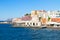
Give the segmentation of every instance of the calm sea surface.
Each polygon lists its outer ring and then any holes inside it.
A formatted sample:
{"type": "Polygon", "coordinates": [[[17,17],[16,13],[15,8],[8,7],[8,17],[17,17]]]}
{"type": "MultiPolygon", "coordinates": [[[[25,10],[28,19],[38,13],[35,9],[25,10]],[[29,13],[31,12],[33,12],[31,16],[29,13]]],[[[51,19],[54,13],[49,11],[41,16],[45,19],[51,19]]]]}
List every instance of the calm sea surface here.
{"type": "Polygon", "coordinates": [[[51,29],[48,29],[44,28],[46,29],[34,28],[15,28],[11,26],[13,25],[7,24],[0,24],[0,40],[60,40],[60,30],[53,29],[55,30],[51,29]]]}

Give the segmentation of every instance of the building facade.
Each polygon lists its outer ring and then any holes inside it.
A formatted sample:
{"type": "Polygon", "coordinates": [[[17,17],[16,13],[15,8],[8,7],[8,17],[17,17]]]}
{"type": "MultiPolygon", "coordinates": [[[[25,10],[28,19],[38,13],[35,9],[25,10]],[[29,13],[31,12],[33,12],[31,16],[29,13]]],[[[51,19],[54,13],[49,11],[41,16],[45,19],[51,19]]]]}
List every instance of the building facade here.
{"type": "Polygon", "coordinates": [[[35,27],[40,26],[43,24],[44,24],[44,25],[48,23],[53,23],[51,22],[56,23],[60,23],[60,11],[56,11],[55,9],[55,11],[51,11],[39,10],[33,10],[35,11],[31,11],[31,15],[29,16],[25,16],[21,18],[17,18],[13,19],[13,22],[20,23],[24,25],[25,26],[37,26],[35,27]]]}

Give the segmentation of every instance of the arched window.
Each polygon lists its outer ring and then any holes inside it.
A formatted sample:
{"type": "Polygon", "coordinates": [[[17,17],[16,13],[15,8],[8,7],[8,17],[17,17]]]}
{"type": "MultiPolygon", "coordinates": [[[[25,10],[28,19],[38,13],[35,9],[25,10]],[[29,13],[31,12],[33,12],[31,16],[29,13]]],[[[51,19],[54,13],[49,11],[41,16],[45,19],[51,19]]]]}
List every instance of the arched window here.
{"type": "Polygon", "coordinates": [[[38,25],[38,23],[35,24],[38,25]]]}
{"type": "Polygon", "coordinates": [[[29,23],[26,24],[29,25],[29,23]]]}
{"type": "Polygon", "coordinates": [[[35,25],[35,23],[32,24],[35,25]]]}

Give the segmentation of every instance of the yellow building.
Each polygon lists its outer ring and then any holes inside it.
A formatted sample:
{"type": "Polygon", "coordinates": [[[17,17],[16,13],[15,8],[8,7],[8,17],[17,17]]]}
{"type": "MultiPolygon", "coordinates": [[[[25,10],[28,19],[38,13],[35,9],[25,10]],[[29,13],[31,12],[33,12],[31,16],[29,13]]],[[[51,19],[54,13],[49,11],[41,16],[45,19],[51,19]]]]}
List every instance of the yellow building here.
{"type": "Polygon", "coordinates": [[[38,15],[37,10],[35,10],[31,12],[31,13],[32,20],[30,21],[35,22],[39,22],[39,18],[38,15]]]}
{"type": "Polygon", "coordinates": [[[31,14],[32,20],[36,22],[37,21],[41,22],[42,24],[46,24],[47,20],[47,12],[44,10],[35,10],[31,12],[31,14]]]}
{"type": "Polygon", "coordinates": [[[38,15],[37,10],[33,10],[35,11],[31,11],[31,17],[32,17],[36,15],[37,16],[38,15]]]}

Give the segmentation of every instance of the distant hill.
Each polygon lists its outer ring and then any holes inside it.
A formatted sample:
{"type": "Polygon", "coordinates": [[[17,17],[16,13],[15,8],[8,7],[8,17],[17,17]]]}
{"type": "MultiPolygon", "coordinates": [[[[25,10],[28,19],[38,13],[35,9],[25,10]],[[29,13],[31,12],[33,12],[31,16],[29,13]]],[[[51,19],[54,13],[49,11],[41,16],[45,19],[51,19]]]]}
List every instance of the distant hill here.
{"type": "Polygon", "coordinates": [[[11,18],[4,21],[11,22],[13,18],[11,18]]]}
{"type": "Polygon", "coordinates": [[[12,20],[12,18],[4,20],[0,20],[0,22],[11,22],[12,20]]]}
{"type": "Polygon", "coordinates": [[[0,22],[6,22],[1,20],[0,20],[0,22]]]}

